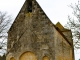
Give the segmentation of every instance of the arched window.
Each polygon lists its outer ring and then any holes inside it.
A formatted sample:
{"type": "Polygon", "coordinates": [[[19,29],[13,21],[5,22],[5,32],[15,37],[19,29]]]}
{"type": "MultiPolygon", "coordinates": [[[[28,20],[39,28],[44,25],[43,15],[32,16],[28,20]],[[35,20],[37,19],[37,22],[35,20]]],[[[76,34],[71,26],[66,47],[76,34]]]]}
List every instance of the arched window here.
{"type": "Polygon", "coordinates": [[[50,60],[48,56],[44,56],[42,60],[50,60]]]}
{"type": "Polygon", "coordinates": [[[34,53],[30,52],[26,52],[24,53],[20,56],[19,60],[37,60],[37,58],[34,53]]]}

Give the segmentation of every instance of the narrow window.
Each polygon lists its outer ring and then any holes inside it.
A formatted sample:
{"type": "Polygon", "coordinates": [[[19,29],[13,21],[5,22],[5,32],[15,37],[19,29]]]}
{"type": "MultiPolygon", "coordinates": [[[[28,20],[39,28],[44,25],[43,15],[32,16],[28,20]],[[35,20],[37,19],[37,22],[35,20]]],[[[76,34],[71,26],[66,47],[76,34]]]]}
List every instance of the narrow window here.
{"type": "Polygon", "coordinates": [[[28,12],[32,12],[32,2],[29,2],[28,8],[28,12]]]}

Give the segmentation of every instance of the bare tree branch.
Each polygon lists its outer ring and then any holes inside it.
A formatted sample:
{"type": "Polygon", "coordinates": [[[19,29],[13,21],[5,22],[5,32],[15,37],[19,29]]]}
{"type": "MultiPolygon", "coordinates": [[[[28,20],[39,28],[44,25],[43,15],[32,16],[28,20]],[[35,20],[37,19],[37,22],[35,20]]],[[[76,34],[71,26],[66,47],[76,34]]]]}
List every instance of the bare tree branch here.
{"type": "Polygon", "coordinates": [[[75,7],[72,3],[69,7],[72,8],[73,11],[72,14],[74,18],[71,18],[71,16],[68,16],[68,20],[69,20],[66,25],[67,28],[71,29],[73,37],[74,43],[74,48],[80,49],[80,1],[77,2],[79,3],[75,3],[75,7]]]}
{"type": "Polygon", "coordinates": [[[6,53],[1,51],[6,51],[7,46],[6,48],[7,44],[7,33],[11,25],[11,20],[12,22],[11,15],[9,15],[5,12],[1,12],[0,10],[0,53],[5,54],[3,53],[6,53]]]}

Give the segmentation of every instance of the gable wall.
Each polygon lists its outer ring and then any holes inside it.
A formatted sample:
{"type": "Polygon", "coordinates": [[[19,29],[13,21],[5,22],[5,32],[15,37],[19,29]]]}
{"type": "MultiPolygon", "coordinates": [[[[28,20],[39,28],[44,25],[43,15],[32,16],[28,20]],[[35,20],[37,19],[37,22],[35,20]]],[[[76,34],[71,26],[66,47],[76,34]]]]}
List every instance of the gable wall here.
{"type": "Polygon", "coordinates": [[[28,3],[25,2],[19,13],[11,27],[8,33],[9,34],[8,37],[8,45],[7,43],[8,47],[8,51],[7,49],[8,52],[12,47],[14,43],[18,40],[19,36],[21,36],[21,35],[24,30],[25,20],[24,22],[25,16],[25,14],[27,9],[27,5],[26,4],[28,3]]]}
{"type": "Polygon", "coordinates": [[[68,43],[55,28],[49,19],[40,7],[35,0],[31,3],[33,3],[32,8],[32,13],[28,13],[26,12],[25,14],[26,8],[26,6],[28,5],[24,4],[24,7],[22,11],[21,9],[22,13],[20,12],[18,16],[12,26],[8,34],[9,34],[8,47],[8,51],[6,60],[10,60],[11,57],[14,57],[14,59],[19,60],[20,56],[25,52],[29,51],[34,53],[37,57],[39,60],[43,60],[41,59],[45,56],[47,56],[51,59],[49,60],[60,60],[56,58],[62,57],[60,58],[62,59],[66,58],[70,60],[69,57],[70,59],[69,55],[70,57],[69,51],[71,50],[68,48],[71,48],[69,44],[68,43]],[[66,54],[62,52],[64,51],[65,52],[69,52],[65,55],[63,54],[66,54]],[[60,43],[62,44],[60,47],[60,43]],[[67,48],[64,48],[65,47],[67,48]]]}
{"type": "Polygon", "coordinates": [[[54,28],[55,34],[54,33],[55,37],[55,60],[64,60],[62,59],[67,60],[74,60],[73,55],[73,46],[68,43],[59,32],[55,29],[54,28]]]}
{"type": "Polygon", "coordinates": [[[18,60],[21,54],[27,51],[29,51],[33,52],[37,55],[38,59],[42,59],[43,57],[43,56],[47,55],[47,56],[52,58],[50,59],[54,59],[54,54],[55,56],[54,52],[55,48],[54,50],[54,34],[53,36],[54,32],[54,31],[52,27],[53,27],[53,25],[49,19],[45,14],[38,4],[37,3],[36,1],[33,1],[33,5],[32,16],[29,16],[32,14],[30,13],[31,14],[27,13],[29,14],[28,16],[26,12],[25,14],[25,18],[21,18],[22,16],[18,18],[20,20],[15,20],[15,21],[10,30],[8,34],[9,34],[9,36],[8,40],[9,38],[8,43],[8,52],[7,57],[6,59],[8,60],[12,57],[16,57],[13,59],[17,59],[18,60]],[[10,48],[9,46],[10,44],[10,48]],[[50,42],[52,43],[49,43],[50,42]],[[50,49],[52,50],[49,50],[50,49]]]}

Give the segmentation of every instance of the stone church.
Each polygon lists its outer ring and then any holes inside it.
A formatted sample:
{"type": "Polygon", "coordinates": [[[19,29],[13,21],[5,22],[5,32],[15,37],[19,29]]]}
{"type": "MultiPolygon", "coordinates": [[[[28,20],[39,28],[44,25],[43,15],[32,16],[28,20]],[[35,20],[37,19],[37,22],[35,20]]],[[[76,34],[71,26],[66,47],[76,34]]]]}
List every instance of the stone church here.
{"type": "Polygon", "coordinates": [[[74,60],[74,51],[73,44],[72,35],[70,30],[64,28],[59,22],[55,25],[53,24],[42,9],[36,0],[26,0],[20,11],[11,27],[9,31],[8,32],[8,37],[7,52],[6,60],[74,60]]]}

